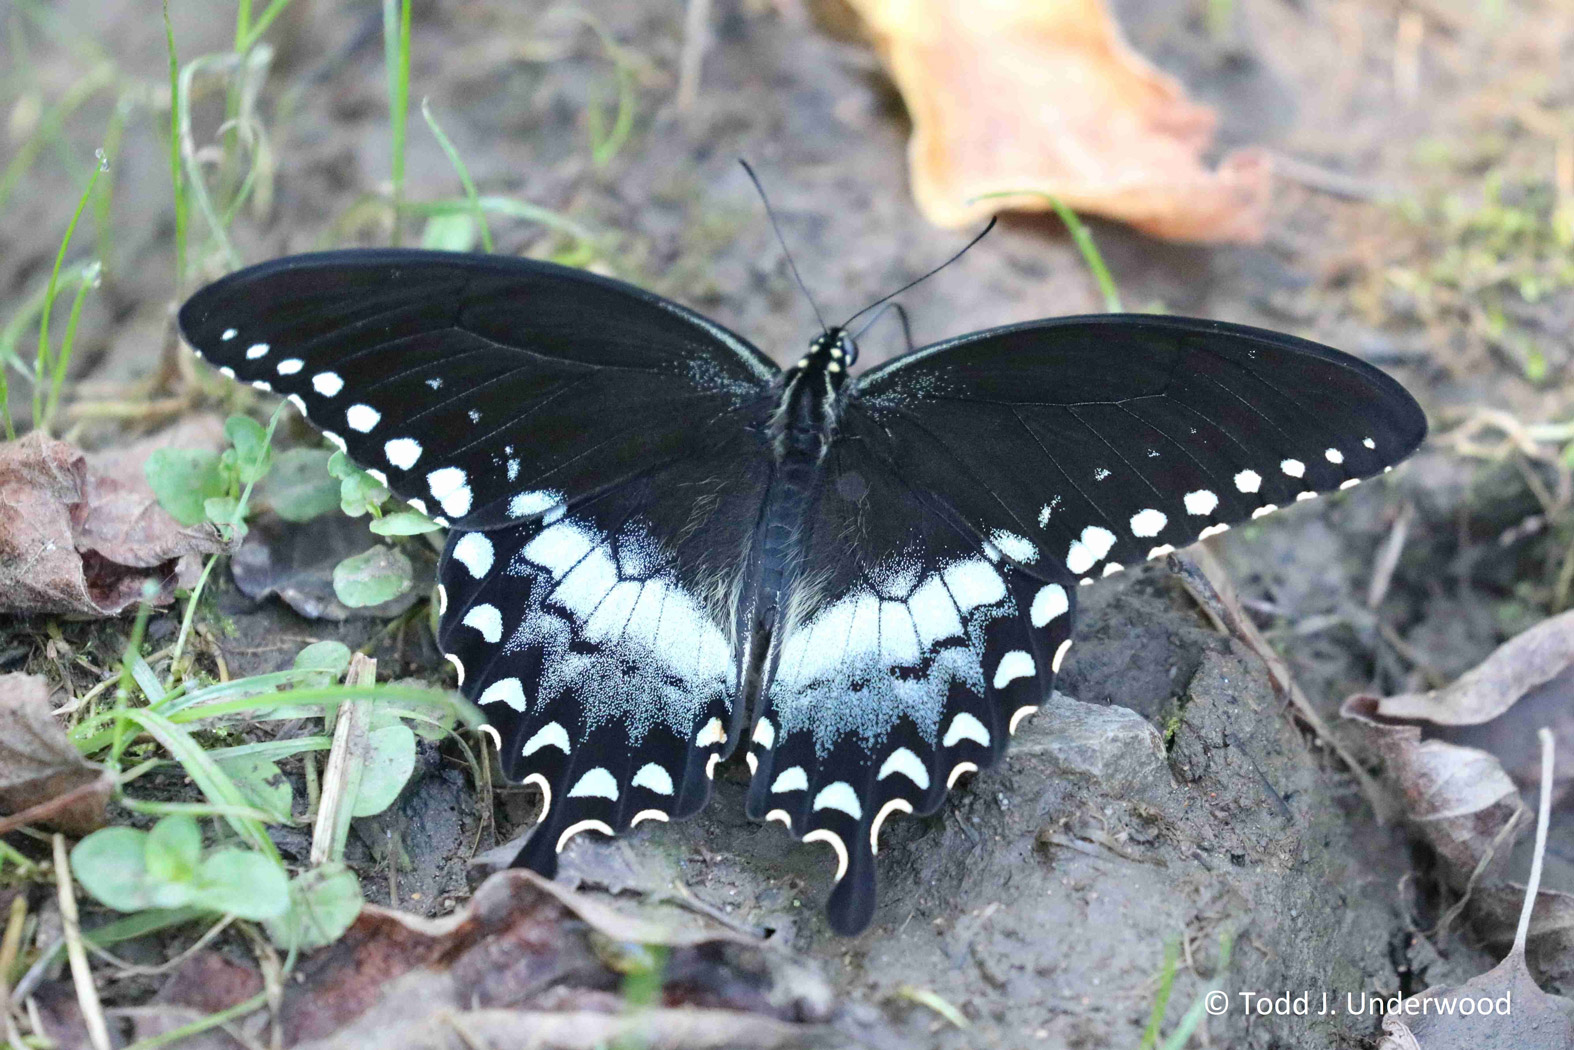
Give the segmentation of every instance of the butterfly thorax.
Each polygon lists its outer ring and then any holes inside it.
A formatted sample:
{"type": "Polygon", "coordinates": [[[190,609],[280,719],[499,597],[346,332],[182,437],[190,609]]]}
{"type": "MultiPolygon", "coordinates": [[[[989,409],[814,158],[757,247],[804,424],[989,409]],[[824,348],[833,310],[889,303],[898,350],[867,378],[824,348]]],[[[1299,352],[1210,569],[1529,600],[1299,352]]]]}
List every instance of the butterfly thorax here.
{"type": "Polygon", "coordinates": [[[846,379],[848,367],[856,360],[856,345],[845,331],[833,327],[813,340],[804,356],[784,374],[781,401],[771,423],[771,437],[778,464],[785,465],[792,460],[819,463],[834,436],[838,393],[846,379]]]}

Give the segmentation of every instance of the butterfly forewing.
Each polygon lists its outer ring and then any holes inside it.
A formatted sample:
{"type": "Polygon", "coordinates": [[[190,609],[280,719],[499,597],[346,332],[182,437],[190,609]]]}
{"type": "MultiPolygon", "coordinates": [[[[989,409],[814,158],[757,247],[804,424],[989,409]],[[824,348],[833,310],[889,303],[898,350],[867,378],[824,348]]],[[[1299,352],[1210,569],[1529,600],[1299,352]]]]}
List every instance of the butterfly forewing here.
{"type": "Polygon", "coordinates": [[[771,407],[761,401],[776,370],[757,350],[697,315],[633,287],[546,262],[448,253],[387,250],[296,256],[241,271],[202,289],[183,308],[179,319],[186,338],[207,360],[239,379],[286,395],[359,464],[385,480],[394,492],[442,520],[486,529],[537,516],[559,503],[693,454],[689,422],[731,412],[743,427],[771,407]]]}
{"type": "Polygon", "coordinates": [[[1323,492],[1347,488],[1407,457],[1425,435],[1425,416],[1403,388],[1378,370],[1328,348],[1261,329],[1179,318],[1114,315],[1039,322],[972,336],[916,353],[870,374],[858,382],[848,411],[865,411],[889,440],[891,457],[915,488],[934,493],[1025,571],[1049,579],[1062,570],[1084,583],[1323,492]]]}

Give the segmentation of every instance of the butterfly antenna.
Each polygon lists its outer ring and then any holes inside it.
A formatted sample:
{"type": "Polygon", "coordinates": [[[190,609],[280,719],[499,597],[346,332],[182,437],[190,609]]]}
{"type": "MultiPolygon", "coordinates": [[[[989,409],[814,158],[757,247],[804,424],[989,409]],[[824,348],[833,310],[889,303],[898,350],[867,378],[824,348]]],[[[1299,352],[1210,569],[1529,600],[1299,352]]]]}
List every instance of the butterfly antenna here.
{"type": "Polygon", "coordinates": [[[739,162],[749,176],[763,203],[772,226],[797,284],[810,304],[823,331],[829,330],[819,309],[808,289],[791,255],[776,216],[763,187],[757,175],[747,161],[740,158],[739,162]]]}
{"type": "Polygon", "coordinates": [[[992,217],[984,229],[973,238],[962,248],[944,262],[898,289],[874,301],[854,314],[843,324],[843,328],[850,326],[855,320],[871,310],[893,299],[938,273],[958,260],[995,228],[998,219],[992,217]]]}

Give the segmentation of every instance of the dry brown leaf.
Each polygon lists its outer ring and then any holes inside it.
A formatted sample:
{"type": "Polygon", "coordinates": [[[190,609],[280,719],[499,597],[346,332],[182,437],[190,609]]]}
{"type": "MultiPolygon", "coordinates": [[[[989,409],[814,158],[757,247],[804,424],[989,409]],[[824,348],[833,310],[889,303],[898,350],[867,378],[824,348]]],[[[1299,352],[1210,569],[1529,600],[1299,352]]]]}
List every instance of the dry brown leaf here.
{"type": "Polygon", "coordinates": [[[1379,700],[1375,713],[1385,718],[1428,721],[1438,725],[1460,726],[1481,724],[1501,716],[1532,690],[1547,684],[1574,665],[1574,610],[1545,620],[1500,646],[1483,662],[1446,687],[1422,693],[1405,694],[1379,700]]]}
{"type": "Polygon", "coordinates": [[[333,1047],[378,1046],[386,1050],[473,1045],[568,1047],[597,1045],[590,1032],[611,1040],[628,1025],[627,1004],[619,991],[630,960],[653,960],[649,946],[663,947],[662,989],[656,1006],[688,1008],[640,1015],[643,1046],[773,1048],[814,1039],[830,1010],[830,991],[818,976],[758,942],[718,927],[673,929],[516,869],[489,877],[463,911],[435,921],[368,905],[340,941],[304,961],[287,989],[278,1014],[286,1045],[333,1047]],[[456,1029],[475,1037],[469,1045],[456,1029]]]}
{"type": "Polygon", "coordinates": [[[1272,173],[1266,155],[1255,149],[1231,153],[1211,172],[1200,161],[1214,134],[1215,116],[1209,108],[1189,101],[1178,82],[1153,67],[1129,46],[1103,0],[849,0],[869,26],[914,123],[908,157],[915,200],[927,219],[943,227],[963,226],[1003,210],[1049,210],[1041,195],[974,201],[984,194],[1021,191],[1054,195],[1073,209],[1124,221],[1151,235],[1184,242],[1257,242],[1264,236],[1272,173]]]}
{"type": "Polygon", "coordinates": [[[158,602],[171,600],[179,558],[187,554],[216,552],[223,547],[215,530],[207,526],[184,528],[159,507],[143,479],[140,464],[115,463],[112,473],[97,469],[80,449],[67,443],[35,434],[0,445],[0,611],[23,614],[44,613],[97,617],[115,614],[141,598],[146,581],[159,586],[158,602]]]}
{"type": "Polygon", "coordinates": [[[1423,740],[1419,727],[1386,722],[1377,715],[1378,698],[1354,695],[1343,704],[1342,716],[1364,727],[1383,757],[1385,778],[1401,794],[1406,819],[1438,855],[1447,883],[1461,893],[1473,880],[1486,885],[1500,880],[1515,838],[1523,828],[1525,811],[1516,786],[1492,754],[1436,740],[1423,740]],[[1505,835],[1510,820],[1516,825],[1505,835]]]}
{"type": "Polygon", "coordinates": [[[1394,1006],[1383,1018],[1385,1037],[1379,1050],[1566,1050],[1574,1046],[1574,1001],[1544,992],[1537,984],[1527,964],[1528,933],[1535,925],[1535,915],[1548,901],[1539,891],[1546,851],[1553,786],[1554,739],[1545,728],[1538,733],[1541,755],[1540,804],[1531,874],[1527,886],[1519,888],[1518,915],[1507,954],[1499,965],[1457,988],[1433,987],[1394,1006]]]}
{"type": "Polygon", "coordinates": [[[84,759],[52,715],[47,681],[41,677],[17,673],[0,675],[0,830],[37,822],[71,835],[83,835],[103,825],[106,805],[113,786],[113,778],[99,766],[84,759]]]}

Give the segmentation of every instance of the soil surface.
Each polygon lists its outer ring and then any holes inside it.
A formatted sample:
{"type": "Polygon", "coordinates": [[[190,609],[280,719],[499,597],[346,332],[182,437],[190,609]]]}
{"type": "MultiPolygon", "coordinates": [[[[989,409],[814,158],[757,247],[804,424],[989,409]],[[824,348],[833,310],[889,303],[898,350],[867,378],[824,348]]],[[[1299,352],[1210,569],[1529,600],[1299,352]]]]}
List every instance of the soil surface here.
{"type": "MultiPolygon", "coordinates": [[[[742,761],[719,770],[714,802],[692,823],[647,826],[615,845],[580,837],[565,859],[565,876],[607,891],[675,894],[817,960],[844,1002],[841,1030],[876,1046],[1136,1047],[1152,1011],[1167,945],[1182,945],[1172,1002],[1186,1005],[1217,975],[1228,992],[1406,993],[1480,972],[1491,961],[1456,939],[1434,947],[1417,933],[1428,906],[1404,830],[1377,826],[1352,776],[1283,706],[1256,655],[1216,631],[1161,564],[1134,570],[1082,592],[1079,631],[1053,701],[1020,732],[1004,765],[964,783],[934,818],[894,821],[881,842],[881,904],[872,928],[853,940],[832,936],[819,911],[834,866],[830,852],[744,819],[742,761]],[[971,1022],[960,1030],[918,1000],[937,994],[971,1022]]],[[[591,1],[577,6],[447,0],[415,5],[412,99],[428,98],[481,189],[550,207],[604,237],[605,268],[708,313],[787,363],[813,335],[813,322],[737,158],[749,158],[764,180],[804,278],[829,314],[848,314],[945,258],[966,236],[926,226],[908,197],[902,105],[847,11],[835,4],[717,0],[696,106],[681,114],[672,102],[683,34],[681,5],[591,1]],[[614,99],[615,68],[575,11],[588,11],[626,49],[638,113],[628,141],[605,167],[592,163],[584,112],[614,99]]],[[[1440,425],[1481,404],[1540,421],[1557,412],[1574,300],[1566,289],[1518,309],[1526,329],[1545,332],[1546,375],[1534,382],[1510,354],[1480,347],[1397,302],[1382,274],[1427,258],[1426,236],[1398,207],[1434,191],[1474,192],[1489,163],[1516,161],[1524,134],[1501,99],[1534,81],[1538,106],[1574,97],[1569,20],[1538,4],[1234,3],[1213,27],[1192,0],[1121,0],[1116,9],[1134,45],[1220,111],[1220,145],[1263,144],[1285,159],[1268,243],[1227,249],[1163,245],[1104,222],[1091,225],[1127,304],[1292,330],[1363,355],[1402,379],[1440,425]],[[1424,25],[1415,84],[1396,52],[1397,23],[1419,11],[1424,25]],[[1501,153],[1479,162],[1482,122],[1500,134],[1501,153]]],[[[1557,564],[1550,534],[1497,541],[1541,508],[1512,465],[1471,463],[1434,444],[1389,480],[1300,506],[1212,541],[1303,688],[1330,723],[1352,691],[1394,692],[1467,669],[1545,609],[1546,566],[1557,564]],[[1367,602],[1377,555],[1404,506],[1414,507],[1408,542],[1380,605],[1367,602]]],[[[270,210],[236,223],[237,248],[247,262],[330,244],[383,243],[388,230],[345,222],[352,204],[387,181],[389,148],[379,8],[296,1],[270,35],[277,48],[264,101],[273,160],[270,210]]],[[[115,162],[117,235],[101,295],[84,314],[78,376],[101,395],[152,375],[169,340],[171,225],[165,146],[141,128],[115,162]]],[[[496,822],[483,821],[467,776],[433,750],[425,774],[393,811],[358,825],[350,853],[372,898],[440,914],[466,895],[472,846],[496,847],[523,830],[537,805],[530,791],[501,790],[496,822]]],[[[1014,321],[1101,309],[1096,286],[1056,220],[1012,217],[957,265],[904,297],[918,343],[1014,321]]],[[[382,619],[306,620],[276,599],[248,600],[225,575],[216,598],[230,675],[285,667],[304,642],[332,636],[360,646],[386,627],[382,619]]],[[[47,270],[74,200],[43,161],[0,212],[0,296],[18,295],[47,270]]],[[[78,0],[56,6],[61,32],[94,40],[116,65],[155,84],[166,61],[162,26],[149,5],[78,0]]],[[[1375,1046],[1377,1017],[1250,1017],[1237,1008],[1204,1022],[1212,1046],[1312,1049],[1375,1046]]],[[[420,622],[385,637],[377,653],[383,674],[443,680],[443,662],[420,622]]],[[[457,196],[451,167],[416,112],[409,131],[409,198],[457,196]]],[[[204,5],[171,4],[183,59],[228,46],[229,25],[208,23],[204,5]]],[[[538,225],[494,219],[497,251],[542,253],[556,241],[538,225]]],[[[54,94],[80,74],[81,57],[61,48],[27,72],[54,94]]],[[[36,624],[9,624],[0,647],[14,670],[37,653],[36,624]]],[[[901,351],[899,327],[881,324],[864,340],[865,368],[901,351]]],[[[120,440],[126,422],[93,417],[75,432],[87,447],[120,440]]],[[[82,117],[67,128],[88,154],[100,123],[82,117]]],[[[149,644],[166,645],[178,621],[157,616],[149,644]]],[[[81,643],[104,626],[65,625],[81,643]]]]}

